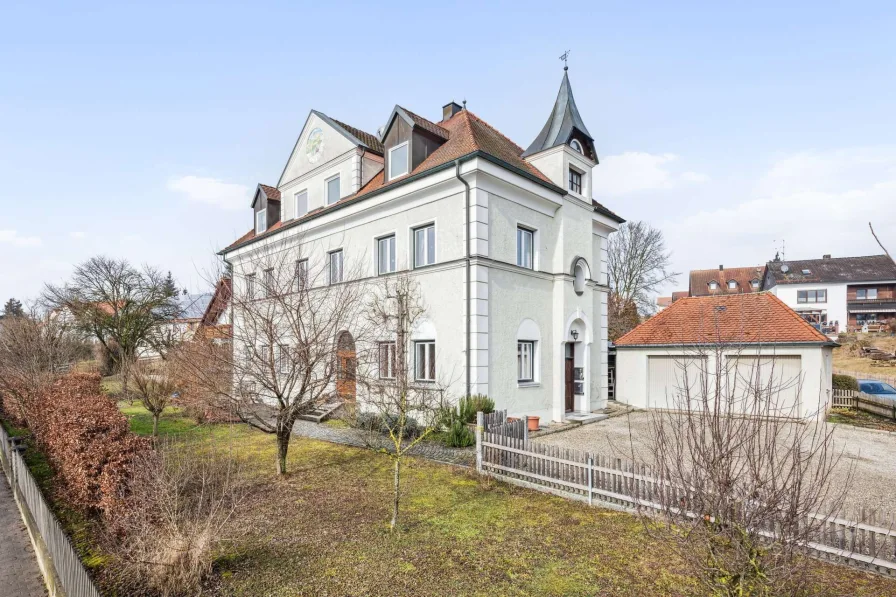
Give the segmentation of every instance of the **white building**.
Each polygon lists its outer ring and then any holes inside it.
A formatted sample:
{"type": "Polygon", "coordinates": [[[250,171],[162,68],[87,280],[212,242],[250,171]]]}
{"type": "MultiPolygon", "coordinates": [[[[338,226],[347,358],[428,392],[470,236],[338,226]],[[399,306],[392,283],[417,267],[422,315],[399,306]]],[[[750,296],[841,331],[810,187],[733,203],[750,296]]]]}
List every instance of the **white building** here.
{"type": "Polygon", "coordinates": [[[721,387],[721,398],[731,401],[732,410],[749,413],[754,404],[750,390],[762,389],[774,396],[774,406],[779,416],[805,418],[823,416],[831,397],[832,381],[832,351],[836,345],[769,292],[683,298],[623,336],[616,340],[616,400],[635,407],[681,410],[688,402],[705,397],[711,400],[716,396],[714,388],[721,387]]]}
{"type": "Polygon", "coordinates": [[[415,332],[412,342],[432,345],[421,353],[435,355],[435,369],[460,372],[452,394],[484,393],[515,415],[538,415],[544,420],[562,420],[569,411],[588,412],[605,406],[607,387],[606,249],[608,236],[624,220],[592,199],[592,181],[598,161],[594,143],[577,109],[566,72],[557,99],[542,131],[525,151],[475,115],[453,102],[443,107],[441,121],[435,123],[396,105],[379,135],[371,135],[312,110],[275,187],[260,184],[253,200],[254,228],[221,253],[233,269],[234,293],[245,292],[253,256],[274,246],[301,243],[309,259],[330,260],[338,284],[343,260],[362,260],[367,278],[409,271],[418,280],[428,309],[427,323],[415,332]]]}
{"type": "Polygon", "coordinates": [[[886,255],[833,258],[828,255],[821,259],[807,260],[776,260],[768,263],[764,288],[770,291],[807,320],[825,330],[833,331],[862,330],[866,325],[884,323],[896,317],[896,264],[886,255]]]}

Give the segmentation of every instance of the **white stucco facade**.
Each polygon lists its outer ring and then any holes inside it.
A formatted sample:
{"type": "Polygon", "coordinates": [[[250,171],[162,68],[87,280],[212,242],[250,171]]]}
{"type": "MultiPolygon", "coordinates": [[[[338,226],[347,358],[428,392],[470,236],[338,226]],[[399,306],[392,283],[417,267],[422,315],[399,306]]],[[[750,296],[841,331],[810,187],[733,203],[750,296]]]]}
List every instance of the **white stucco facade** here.
{"type": "Polygon", "coordinates": [[[683,403],[672,397],[683,389],[686,369],[692,399],[700,394],[698,378],[708,372],[709,385],[713,386],[720,375],[723,384],[744,383],[742,376],[739,380],[734,362],[739,359],[758,359],[762,380],[772,379],[782,388],[781,399],[784,410],[783,415],[810,418],[823,417],[831,398],[832,370],[832,345],[812,344],[775,344],[722,347],[668,346],[617,346],[617,379],[616,396],[618,401],[639,408],[678,408],[683,403]],[[651,359],[670,359],[672,375],[661,381],[651,378],[651,359]]]}
{"type": "Polygon", "coordinates": [[[783,284],[773,285],[768,291],[774,294],[788,306],[798,312],[819,312],[827,314],[826,321],[831,323],[838,321],[841,329],[845,330],[848,319],[847,308],[847,283],[827,283],[783,284]],[[806,290],[826,290],[826,300],[821,303],[799,303],[798,298],[798,292],[806,290]]]}
{"type": "Polygon", "coordinates": [[[297,222],[293,201],[294,193],[307,190],[309,212],[326,206],[326,181],[340,175],[343,198],[360,190],[383,159],[350,142],[324,119],[312,112],[277,186],[282,198],[282,229],[221,252],[232,268],[235,295],[246,291],[246,276],[254,272],[258,256],[290,250],[309,260],[310,268],[323,267],[330,251],[342,249],[347,270],[355,271],[358,278],[344,283],[359,283],[377,280],[377,240],[394,234],[396,271],[385,275],[407,273],[418,281],[426,310],[424,339],[435,341],[437,369],[450,380],[449,394],[456,399],[468,392],[487,394],[499,409],[508,409],[511,415],[540,416],[543,421],[562,420],[566,412],[567,353],[583,373],[574,398],[574,411],[589,412],[604,407],[607,399],[607,297],[606,256],[607,239],[620,221],[595,210],[591,197],[591,179],[596,164],[567,146],[552,148],[529,158],[551,181],[546,184],[480,155],[471,155],[424,174],[297,222]],[[414,266],[414,230],[427,224],[435,227],[435,261],[430,265],[414,266]],[[534,343],[533,379],[519,380],[518,342],[534,343]],[[529,268],[518,264],[518,231],[521,227],[532,234],[534,263],[529,268]],[[302,147],[313,130],[322,131],[323,150],[312,164],[302,147]],[[586,175],[581,193],[566,192],[569,163],[586,175]],[[470,271],[469,314],[466,296],[467,267],[470,271]],[[466,367],[469,346],[469,389],[466,367]]]}

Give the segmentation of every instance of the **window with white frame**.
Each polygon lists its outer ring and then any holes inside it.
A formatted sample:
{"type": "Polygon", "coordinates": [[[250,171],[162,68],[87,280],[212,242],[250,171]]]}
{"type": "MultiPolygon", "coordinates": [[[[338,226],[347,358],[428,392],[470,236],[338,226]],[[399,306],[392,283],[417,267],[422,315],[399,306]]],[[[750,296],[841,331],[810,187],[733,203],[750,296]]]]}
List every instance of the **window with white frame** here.
{"type": "Polygon", "coordinates": [[[255,230],[256,234],[261,234],[267,230],[267,212],[266,208],[259,210],[256,214],[256,221],[255,230]]]}
{"type": "Polygon", "coordinates": [[[263,368],[264,372],[268,371],[268,367],[271,363],[271,354],[270,345],[263,344],[259,346],[259,350],[260,358],[261,362],[265,364],[263,368]]]}
{"type": "Polygon", "coordinates": [[[296,291],[301,291],[305,289],[308,283],[308,259],[301,259],[296,262],[296,269],[295,273],[296,279],[296,291]]]}
{"type": "Polygon", "coordinates": [[[289,350],[289,346],[285,344],[277,345],[276,362],[279,373],[284,374],[289,373],[289,359],[290,355],[289,350]]]}
{"type": "Polygon", "coordinates": [[[426,341],[414,341],[415,353],[415,379],[418,381],[435,381],[436,370],[435,363],[435,341],[426,340],[426,341]]]}
{"type": "Polygon", "coordinates": [[[517,265],[523,267],[530,269],[534,269],[534,231],[523,227],[517,227],[517,265]]]}
{"type": "Polygon", "coordinates": [[[797,292],[797,303],[826,303],[826,290],[801,290],[797,292]]]}
{"type": "Polygon", "coordinates": [[[307,191],[303,191],[295,193],[294,197],[295,207],[295,217],[299,218],[307,214],[309,210],[308,205],[308,195],[307,191]]]}
{"type": "Polygon", "coordinates": [[[378,346],[379,379],[394,379],[396,376],[395,372],[396,362],[396,342],[380,342],[378,346]]]}
{"type": "Polygon", "coordinates": [[[434,264],[435,260],[436,243],[435,236],[435,224],[425,226],[414,229],[414,266],[419,267],[434,264]]]}
{"type": "Polygon", "coordinates": [[[535,345],[535,341],[518,341],[518,382],[534,382],[534,365],[535,345]]]}
{"type": "Polygon", "coordinates": [[[329,253],[329,280],[330,284],[338,283],[343,281],[343,252],[342,249],[329,253]]]}
{"type": "Polygon", "coordinates": [[[569,169],[569,190],[573,192],[578,194],[582,194],[582,173],[571,167],[569,169]]]}
{"type": "Polygon", "coordinates": [[[409,142],[405,142],[389,149],[389,178],[390,180],[409,173],[409,142]]]}
{"type": "Polygon", "coordinates": [[[737,287],[737,282],[734,280],[729,280],[728,283],[728,288],[731,289],[736,289],[737,287]]]}
{"type": "Polygon", "coordinates": [[[247,344],[244,348],[244,366],[248,368],[252,365],[253,355],[253,347],[247,344]]]}
{"type": "Polygon", "coordinates": [[[377,271],[378,275],[396,272],[396,254],[395,235],[377,239],[377,271]]]}
{"type": "Polygon", "coordinates": [[[760,281],[757,279],[755,279],[751,281],[751,287],[754,289],[758,289],[760,285],[760,281]]]}
{"type": "Polygon", "coordinates": [[[709,288],[710,290],[714,290],[718,289],[719,286],[717,282],[713,281],[712,280],[709,284],[709,288]]]}
{"type": "Polygon", "coordinates": [[[251,300],[255,299],[255,287],[256,277],[255,273],[251,273],[246,276],[246,296],[247,300],[251,300]]]}
{"type": "Polygon", "coordinates": [[[326,187],[327,205],[337,202],[340,198],[340,176],[336,176],[326,181],[326,187]]]}
{"type": "Polygon", "coordinates": [[[269,297],[276,295],[274,268],[269,268],[264,270],[264,287],[266,296],[269,297]]]}

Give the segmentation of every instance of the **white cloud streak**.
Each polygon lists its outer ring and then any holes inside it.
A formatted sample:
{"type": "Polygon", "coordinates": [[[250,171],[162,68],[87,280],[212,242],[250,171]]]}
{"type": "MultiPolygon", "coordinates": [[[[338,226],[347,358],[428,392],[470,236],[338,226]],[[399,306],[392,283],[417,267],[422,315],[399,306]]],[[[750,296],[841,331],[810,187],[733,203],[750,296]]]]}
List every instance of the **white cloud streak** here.
{"type": "Polygon", "coordinates": [[[710,179],[707,175],[691,171],[679,172],[679,156],[673,153],[655,154],[643,152],[625,152],[618,155],[612,155],[603,159],[595,178],[595,196],[617,196],[646,191],[656,191],[675,188],[683,184],[703,183],[710,179]]]}
{"type": "Polygon", "coordinates": [[[0,243],[5,243],[17,247],[34,247],[41,246],[42,242],[41,238],[37,236],[23,236],[19,234],[17,230],[6,229],[8,230],[0,230],[0,243]]]}
{"type": "Polygon", "coordinates": [[[189,175],[171,179],[167,185],[170,190],[183,194],[189,201],[207,204],[226,210],[235,210],[247,208],[249,202],[251,189],[247,186],[235,183],[230,183],[214,178],[189,175]]]}

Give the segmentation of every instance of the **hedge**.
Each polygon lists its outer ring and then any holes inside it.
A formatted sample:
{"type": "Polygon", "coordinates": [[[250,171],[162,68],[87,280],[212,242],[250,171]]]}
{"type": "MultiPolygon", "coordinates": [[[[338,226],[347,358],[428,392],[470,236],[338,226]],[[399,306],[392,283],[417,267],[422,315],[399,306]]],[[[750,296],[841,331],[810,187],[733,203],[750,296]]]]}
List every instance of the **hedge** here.
{"type": "Polygon", "coordinates": [[[834,374],[832,377],[832,387],[836,390],[846,390],[859,391],[859,386],[856,378],[846,375],[834,374]]]}

